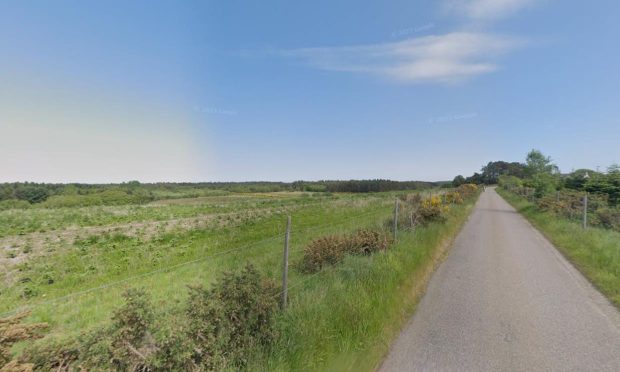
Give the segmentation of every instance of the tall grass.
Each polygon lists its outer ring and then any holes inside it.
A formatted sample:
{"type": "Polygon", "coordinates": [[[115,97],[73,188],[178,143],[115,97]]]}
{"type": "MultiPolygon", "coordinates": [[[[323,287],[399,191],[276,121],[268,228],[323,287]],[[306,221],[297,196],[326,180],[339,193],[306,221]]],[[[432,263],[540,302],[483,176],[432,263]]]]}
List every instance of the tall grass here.
{"type": "Polygon", "coordinates": [[[543,212],[538,209],[535,204],[517,195],[498,188],[498,192],[537,228],[544,233],[565,256],[604,294],[614,303],[616,307],[620,308],[620,232],[599,228],[590,227],[584,230],[579,222],[572,221],[549,212],[543,212]]]}
{"type": "Polygon", "coordinates": [[[281,336],[270,351],[254,361],[254,368],[285,371],[292,370],[374,370],[388,351],[392,342],[412,313],[425,287],[426,283],[452,238],[457,234],[470,212],[473,200],[464,205],[451,208],[444,223],[432,223],[415,231],[401,233],[397,244],[387,251],[370,256],[348,256],[342,264],[327,268],[312,277],[300,288],[292,290],[289,310],[281,315],[279,320],[281,336]]]}

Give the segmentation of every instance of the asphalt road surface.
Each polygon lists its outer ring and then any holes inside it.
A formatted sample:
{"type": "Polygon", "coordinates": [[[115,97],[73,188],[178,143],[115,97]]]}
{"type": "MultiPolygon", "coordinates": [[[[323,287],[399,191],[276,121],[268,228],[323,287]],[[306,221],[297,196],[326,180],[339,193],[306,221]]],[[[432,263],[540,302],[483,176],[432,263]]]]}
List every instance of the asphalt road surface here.
{"type": "Polygon", "coordinates": [[[394,344],[379,371],[620,371],[620,313],[537,231],[492,189],[488,188],[480,198],[469,220],[456,239],[449,255],[433,276],[416,312],[394,344]]]}

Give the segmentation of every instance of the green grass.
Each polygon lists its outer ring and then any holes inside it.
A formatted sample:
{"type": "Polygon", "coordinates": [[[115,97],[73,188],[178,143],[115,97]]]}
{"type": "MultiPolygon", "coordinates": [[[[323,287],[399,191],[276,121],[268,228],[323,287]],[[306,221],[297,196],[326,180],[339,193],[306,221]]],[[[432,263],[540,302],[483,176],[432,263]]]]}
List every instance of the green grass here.
{"type": "MultiPolygon", "coordinates": [[[[19,279],[11,284],[0,282],[0,313],[25,308],[33,310],[29,321],[50,323],[50,332],[41,342],[70,339],[82,332],[109,323],[111,312],[122,304],[121,293],[128,287],[144,287],[151,296],[160,317],[178,313],[187,299],[187,284],[211,284],[223,270],[236,270],[251,261],[263,274],[280,281],[283,235],[286,214],[292,214],[292,227],[289,280],[290,307],[278,316],[279,340],[271,348],[252,359],[253,369],[294,370],[339,369],[371,370],[380,363],[391,343],[413,311],[430,273],[437,262],[439,249],[457,233],[470,212],[473,202],[450,208],[446,223],[435,223],[412,232],[401,232],[398,243],[388,251],[368,257],[349,257],[341,264],[310,275],[303,274],[295,268],[302,256],[303,246],[320,235],[349,232],[364,227],[381,226],[391,214],[395,193],[378,193],[309,198],[303,195],[288,194],[257,201],[234,196],[203,200],[198,204],[143,207],[152,214],[132,216],[138,219],[176,218],[183,213],[210,213],[215,208],[251,211],[263,208],[276,208],[273,213],[249,219],[231,217],[230,224],[209,228],[193,228],[159,233],[153,236],[129,236],[112,232],[83,236],[73,244],[40,257],[33,257],[20,266],[19,279]]],[[[34,220],[41,218],[37,209],[23,211],[26,221],[29,213],[35,213],[34,220]]],[[[42,212],[55,214],[61,222],[63,209],[42,212]]],[[[83,207],[65,213],[84,213],[83,207]]]]}
{"type": "Polygon", "coordinates": [[[293,197],[275,197],[270,194],[233,194],[226,196],[196,198],[197,203],[187,204],[178,204],[173,200],[169,200],[169,204],[163,204],[159,201],[144,205],[99,206],[52,208],[34,207],[27,209],[13,209],[0,211],[0,238],[5,236],[35,232],[45,232],[70,227],[98,226],[150,221],[163,221],[175,218],[190,218],[212,213],[228,213],[241,210],[264,208],[280,207],[305,203],[310,204],[342,197],[332,197],[319,195],[312,197],[297,194],[293,197]]]}
{"type": "Polygon", "coordinates": [[[553,243],[603,294],[607,296],[616,307],[620,308],[620,232],[598,228],[588,228],[584,230],[579,222],[571,221],[548,212],[540,211],[534,203],[530,202],[519,196],[498,188],[497,191],[538,229],[546,235],[553,243]]]}
{"type": "Polygon", "coordinates": [[[456,235],[467,218],[473,205],[473,201],[465,205],[451,208],[446,223],[435,223],[415,231],[401,233],[397,244],[386,252],[367,257],[348,257],[342,265],[327,269],[311,278],[300,288],[292,290],[290,310],[280,316],[281,336],[270,352],[257,360],[254,366],[257,370],[265,369],[286,371],[291,370],[375,370],[389,350],[391,344],[413,312],[418,301],[432,272],[439,261],[442,251],[456,235]]]}

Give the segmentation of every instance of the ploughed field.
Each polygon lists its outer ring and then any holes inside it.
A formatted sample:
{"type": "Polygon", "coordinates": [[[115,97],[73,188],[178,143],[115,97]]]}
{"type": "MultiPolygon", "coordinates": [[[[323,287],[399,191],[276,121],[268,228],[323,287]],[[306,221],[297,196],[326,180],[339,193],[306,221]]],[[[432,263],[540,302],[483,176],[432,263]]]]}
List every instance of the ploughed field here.
{"type": "MultiPolygon", "coordinates": [[[[26,310],[32,310],[31,320],[45,322],[50,325],[47,337],[69,336],[109,321],[111,313],[122,303],[121,293],[129,287],[141,287],[147,289],[160,309],[173,309],[184,302],[188,285],[213,281],[223,271],[237,269],[250,262],[264,273],[276,279],[281,275],[283,239],[286,217],[292,215],[291,251],[289,261],[293,263],[301,257],[303,246],[317,236],[348,231],[379,224],[391,214],[395,193],[359,194],[312,194],[284,192],[280,193],[241,194],[183,199],[162,200],[144,205],[108,206],[72,208],[40,208],[5,210],[0,215],[0,317],[26,310]]],[[[290,270],[289,283],[295,284],[299,270],[290,270]]]]}

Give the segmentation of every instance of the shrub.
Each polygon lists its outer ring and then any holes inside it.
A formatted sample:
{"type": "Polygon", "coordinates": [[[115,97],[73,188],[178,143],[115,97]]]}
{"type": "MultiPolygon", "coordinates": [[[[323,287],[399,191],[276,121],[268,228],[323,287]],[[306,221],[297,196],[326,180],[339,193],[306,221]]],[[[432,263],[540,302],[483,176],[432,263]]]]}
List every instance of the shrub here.
{"type": "Polygon", "coordinates": [[[27,209],[31,207],[31,204],[27,201],[23,200],[11,199],[7,199],[9,200],[4,200],[0,201],[0,211],[8,210],[13,209],[27,209]]]}
{"type": "Polygon", "coordinates": [[[125,301],[125,305],[116,311],[112,318],[113,322],[109,330],[112,362],[118,369],[127,370],[142,370],[146,369],[146,361],[149,356],[153,354],[156,348],[150,329],[154,319],[152,306],[148,297],[144,290],[136,289],[129,289],[123,295],[125,301]]]}
{"type": "Polygon", "coordinates": [[[462,204],[464,201],[462,196],[459,192],[455,191],[451,192],[447,192],[445,195],[445,202],[449,204],[462,204]]]}
{"type": "Polygon", "coordinates": [[[389,234],[380,230],[362,229],[348,235],[330,235],[318,238],[310,242],[304,249],[304,255],[300,265],[302,272],[310,273],[318,271],[326,265],[333,265],[342,261],[347,254],[358,255],[369,254],[379,251],[386,250],[392,242],[389,234]]]}
{"type": "Polygon", "coordinates": [[[349,236],[348,243],[348,253],[362,255],[366,255],[381,251],[385,251],[392,242],[390,235],[383,231],[367,229],[361,229],[349,236]]]}
{"type": "Polygon", "coordinates": [[[606,228],[615,230],[620,231],[620,209],[614,208],[603,208],[596,210],[595,216],[600,225],[606,228]]]}
{"type": "Polygon", "coordinates": [[[433,196],[433,197],[422,200],[420,205],[416,211],[416,220],[421,224],[425,225],[431,222],[441,222],[445,220],[444,212],[445,208],[442,204],[441,198],[437,196],[433,196]]]}
{"type": "Polygon", "coordinates": [[[237,369],[244,366],[247,362],[248,350],[271,343],[275,337],[274,318],[277,309],[276,288],[272,280],[264,280],[252,265],[248,265],[238,274],[227,272],[209,291],[200,286],[191,288],[186,312],[189,322],[188,326],[190,338],[195,344],[193,359],[197,365],[209,370],[219,370],[230,367],[237,369]]]}
{"type": "Polygon", "coordinates": [[[71,364],[79,359],[79,341],[73,340],[64,342],[58,341],[48,341],[44,344],[35,344],[25,349],[19,359],[31,362],[36,370],[55,371],[64,371],[71,370],[71,364]]]}
{"type": "Polygon", "coordinates": [[[346,250],[345,244],[346,240],[343,236],[335,235],[328,235],[312,240],[304,249],[304,253],[301,264],[301,268],[303,272],[315,272],[320,270],[325,264],[335,264],[341,261],[344,257],[346,250]]]}
{"type": "Polygon", "coordinates": [[[478,186],[474,184],[463,184],[458,187],[456,191],[460,194],[463,199],[465,199],[469,198],[473,196],[477,193],[478,189],[478,186]]]}

